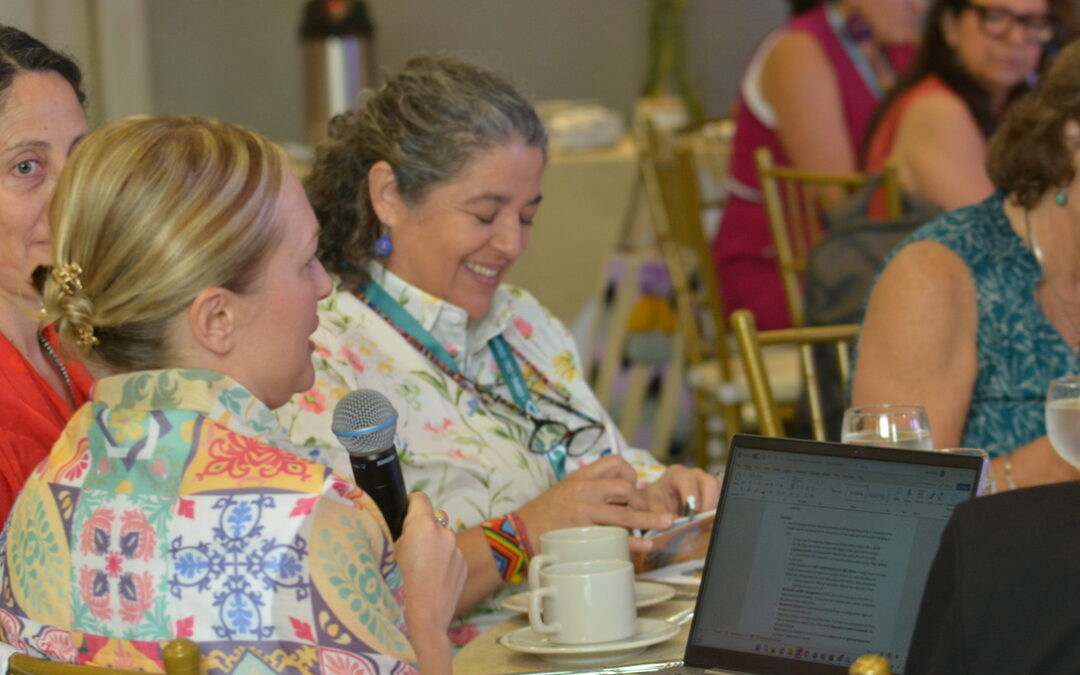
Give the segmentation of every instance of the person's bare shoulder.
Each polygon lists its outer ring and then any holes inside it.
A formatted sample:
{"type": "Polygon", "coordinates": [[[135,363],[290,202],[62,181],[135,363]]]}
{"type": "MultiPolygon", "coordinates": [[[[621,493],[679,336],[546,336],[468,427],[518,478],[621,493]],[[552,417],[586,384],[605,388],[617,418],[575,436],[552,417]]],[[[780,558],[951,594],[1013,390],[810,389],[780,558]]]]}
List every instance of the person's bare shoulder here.
{"type": "Polygon", "coordinates": [[[771,89],[782,90],[785,85],[811,83],[823,77],[834,78],[832,66],[825,52],[817,40],[811,35],[802,31],[786,31],[776,39],[763,65],[762,82],[767,97],[776,92],[771,89]]]}

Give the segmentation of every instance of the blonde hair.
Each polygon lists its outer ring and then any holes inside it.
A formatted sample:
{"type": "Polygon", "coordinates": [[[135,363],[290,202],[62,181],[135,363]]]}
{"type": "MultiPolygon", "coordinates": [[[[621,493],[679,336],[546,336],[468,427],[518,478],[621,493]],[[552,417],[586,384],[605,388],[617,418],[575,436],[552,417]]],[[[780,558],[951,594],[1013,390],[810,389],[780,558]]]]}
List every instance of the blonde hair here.
{"type": "Polygon", "coordinates": [[[63,343],[83,358],[124,372],[170,366],[170,324],[205,288],[220,287],[243,293],[280,237],[281,224],[277,216],[287,163],[281,150],[265,138],[246,129],[216,121],[187,117],[139,117],[123,119],[93,132],[75,150],[61,176],[50,209],[53,275],[46,281],[43,294],[46,311],[54,317],[63,343]]]}

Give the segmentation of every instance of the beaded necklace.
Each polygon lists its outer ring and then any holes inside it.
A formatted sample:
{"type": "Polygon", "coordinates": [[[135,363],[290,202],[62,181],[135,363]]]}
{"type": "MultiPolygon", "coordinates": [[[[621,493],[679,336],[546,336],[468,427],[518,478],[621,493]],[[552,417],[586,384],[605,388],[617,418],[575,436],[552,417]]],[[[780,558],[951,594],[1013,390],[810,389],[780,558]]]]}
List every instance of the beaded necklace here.
{"type": "Polygon", "coordinates": [[[69,374],[65,366],[58,356],[42,331],[37,332],[37,339],[41,348],[48,357],[59,372],[69,394],[73,406],[77,404],[77,400],[69,374]]]}

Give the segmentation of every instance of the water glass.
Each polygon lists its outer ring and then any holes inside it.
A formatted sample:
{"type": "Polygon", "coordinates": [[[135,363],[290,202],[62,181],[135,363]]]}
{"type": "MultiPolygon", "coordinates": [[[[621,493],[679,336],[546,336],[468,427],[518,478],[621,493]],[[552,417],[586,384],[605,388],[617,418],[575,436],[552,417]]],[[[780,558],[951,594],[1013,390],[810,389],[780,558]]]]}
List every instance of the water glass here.
{"type": "Polygon", "coordinates": [[[844,412],[841,434],[841,439],[845,443],[894,447],[921,450],[933,450],[933,444],[926,410],[921,405],[907,405],[885,404],[850,408],[844,412]]]}
{"type": "Polygon", "coordinates": [[[1049,383],[1046,400],[1046,428],[1051,444],[1061,457],[1075,467],[1080,468],[1080,376],[1073,375],[1054,379],[1049,383]]]}

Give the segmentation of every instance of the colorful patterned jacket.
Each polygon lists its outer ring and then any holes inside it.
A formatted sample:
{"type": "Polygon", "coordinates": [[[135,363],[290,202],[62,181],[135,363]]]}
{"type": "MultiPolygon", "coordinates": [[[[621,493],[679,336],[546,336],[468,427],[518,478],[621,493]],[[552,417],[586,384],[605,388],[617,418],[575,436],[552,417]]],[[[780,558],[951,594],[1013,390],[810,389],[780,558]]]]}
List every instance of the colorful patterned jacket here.
{"type": "Polygon", "coordinates": [[[114,376],[98,382],[91,401],[79,409],[48,457],[29,478],[0,540],[0,638],[21,650],[50,659],[115,668],[161,670],[160,644],[184,636],[200,644],[204,668],[210,672],[413,673],[415,656],[405,634],[400,576],[386,526],[375,504],[349,480],[295,453],[270,411],[248,391],[223,375],[202,370],[165,370],[114,376]]]}

